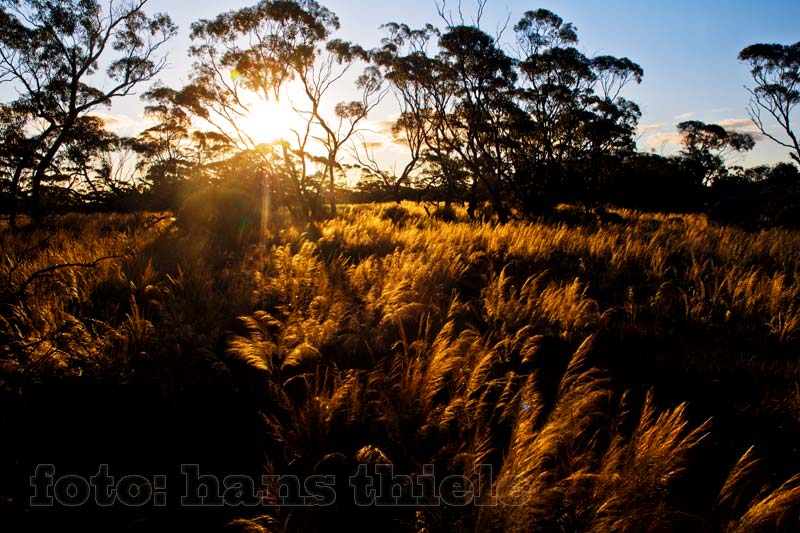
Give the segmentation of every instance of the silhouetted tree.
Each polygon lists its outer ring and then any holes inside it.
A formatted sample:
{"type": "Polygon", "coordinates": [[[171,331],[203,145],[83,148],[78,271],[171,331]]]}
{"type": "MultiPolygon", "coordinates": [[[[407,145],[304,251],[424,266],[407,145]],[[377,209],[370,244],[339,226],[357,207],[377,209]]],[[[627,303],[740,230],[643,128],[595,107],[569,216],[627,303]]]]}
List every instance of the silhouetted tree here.
{"type": "Polygon", "coordinates": [[[466,185],[470,216],[474,216],[479,201],[488,199],[501,222],[507,220],[517,208],[528,215],[564,200],[590,201],[608,177],[618,171],[626,155],[634,151],[633,135],[640,115],[637,105],[619,96],[627,83],[641,81],[643,69],[628,59],[609,56],[587,57],[576,49],[577,35],[573,26],[548,10],[529,11],[515,27],[521,58],[511,58],[496,40],[479,27],[484,2],[479,2],[478,15],[473,25],[466,25],[460,9],[457,20],[440,5],[439,14],[449,24],[438,40],[438,51],[433,56],[426,51],[432,37],[440,34],[430,25],[416,31],[396,22],[385,26],[390,33],[383,41],[383,47],[373,55],[398,97],[402,112],[395,125],[395,133],[404,133],[403,143],[409,147],[410,160],[406,170],[424,164],[429,183],[450,194],[466,185]]]}
{"type": "Polygon", "coordinates": [[[359,126],[373,108],[379,104],[385,94],[382,90],[383,79],[378,68],[369,65],[356,81],[356,86],[360,93],[360,99],[336,104],[333,117],[329,118],[321,111],[323,99],[335,82],[357,61],[368,61],[368,53],[360,47],[337,39],[327,43],[326,49],[329,53],[316,64],[303,66],[297,73],[310,104],[310,109],[298,110],[315,121],[325,134],[316,138],[323,145],[327,153],[326,167],[329,189],[329,203],[332,217],[336,215],[336,191],[335,186],[336,172],[341,169],[339,158],[342,149],[353,137],[359,126]],[[337,70],[335,64],[344,65],[337,70]]]}
{"type": "Polygon", "coordinates": [[[505,181],[511,167],[509,152],[509,128],[513,123],[510,119],[517,111],[513,96],[517,77],[513,61],[497,44],[493,38],[476,26],[455,26],[449,28],[439,40],[440,52],[437,56],[439,70],[436,75],[444,77],[449,81],[455,100],[450,113],[443,117],[447,136],[454,151],[458,154],[471,175],[469,215],[474,217],[480,192],[485,192],[501,222],[507,221],[509,216],[508,206],[505,200],[505,181]]]}
{"type": "Polygon", "coordinates": [[[743,152],[752,150],[755,145],[752,135],[727,130],[723,127],[715,124],[708,124],[698,121],[685,121],[676,125],[681,136],[681,141],[684,147],[681,152],[693,168],[696,176],[698,185],[709,185],[725,173],[725,158],[733,152],[743,152]]]}
{"type": "Polygon", "coordinates": [[[634,145],[633,136],[640,114],[638,106],[620,96],[621,90],[630,82],[641,82],[644,70],[629,59],[610,56],[587,57],[576,48],[578,41],[576,28],[548,10],[528,11],[514,27],[522,56],[519,61],[520,83],[518,94],[520,106],[526,114],[516,133],[518,144],[515,160],[514,186],[525,210],[546,209],[560,200],[586,200],[596,189],[605,169],[622,155],[632,152],[634,145]]]}
{"type": "Polygon", "coordinates": [[[12,228],[16,228],[16,218],[18,210],[19,196],[24,175],[34,168],[36,159],[36,139],[30,137],[25,130],[29,120],[28,115],[13,106],[7,105],[0,105],[0,175],[3,179],[6,192],[7,205],[3,206],[9,212],[9,223],[12,228]]]}
{"type": "Polygon", "coordinates": [[[57,156],[53,170],[48,180],[59,184],[60,196],[73,195],[75,203],[85,203],[96,204],[107,203],[113,196],[134,185],[132,180],[121,180],[121,161],[116,160],[124,157],[126,140],[106,130],[105,124],[100,118],[93,116],[83,116],[78,118],[69,135],[65,138],[62,149],[57,156]]]}
{"type": "Polygon", "coordinates": [[[193,127],[191,115],[179,104],[181,95],[173,89],[160,86],[146,92],[142,98],[148,102],[144,113],[156,123],[142,132],[129,143],[138,156],[137,167],[149,189],[152,207],[162,209],[177,208],[181,186],[191,181],[193,186],[198,187],[209,182],[207,165],[228,155],[232,148],[228,138],[214,131],[203,131],[193,127]]]}
{"type": "Polygon", "coordinates": [[[413,178],[426,164],[426,149],[432,141],[433,130],[435,126],[436,91],[432,90],[435,82],[433,78],[433,60],[428,56],[427,49],[431,40],[441,34],[430,24],[420,29],[411,29],[408,25],[392,22],[382,26],[389,34],[382,39],[382,47],[371,52],[372,60],[381,70],[381,74],[388,82],[397,102],[400,114],[390,129],[393,141],[407,148],[408,159],[399,172],[387,172],[379,168],[364,146],[365,157],[357,155],[359,162],[367,175],[375,178],[391,191],[396,201],[400,201],[400,188],[412,185],[413,178]]]}
{"type": "Polygon", "coordinates": [[[191,84],[181,91],[183,104],[196,115],[208,121],[234,144],[255,154],[256,143],[246,132],[236,126],[239,119],[251,113],[246,93],[254,93],[265,101],[278,98],[287,82],[295,80],[302,91],[291,102],[298,115],[304,119],[305,127],[300,131],[294,131],[295,143],[278,146],[265,164],[266,174],[276,175],[280,172],[272,167],[282,157],[307,216],[315,218],[313,195],[319,192],[310,181],[310,166],[322,163],[329,182],[329,200],[331,211],[335,213],[335,178],[340,166],[339,158],[342,147],[355,135],[359,124],[380,100],[381,80],[376,70],[367,67],[355,84],[361,96],[358,100],[339,103],[329,110],[326,101],[332,89],[354,65],[368,59],[366,51],[359,46],[329,37],[340,25],[336,15],[313,0],[264,0],[253,6],[224,13],[211,20],[200,20],[192,25],[192,38],[195,42],[189,52],[195,59],[191,84]],[[310,145],[315,139],[326,151],[324,159],[309,154],[310,145]]]}
{"type": "Polygon", "coordinates": [[[756,85],[753,89],[748,88],[752,98],[749,110],[750,117],[763,134],[782,146],[791,150],[790,156],[800,165],[800,144],[791,122],[793,110],[800,101],[800,41],[792,45],[768,44],[755,44],[747,47],[740,52],[739,59],[748,63],[751,68],[751,74],[756,85]],[[789,142],[783,141],[774,136],[765,125],[762,115],[764,111],[772,117],[783,130],[789,139],[789,142]]]}
{"type": "Polygon", "coordinates": [[[162,45],[175,34],[176,28],[166,14],[149,17],[142,11],[147,0],[103,4],[94,0],[1,0],[0,5],[0,80],[11,81],[20,92],[20,97],[11,104],[19,111],[43,126],[35,137],[39,150],[31,176],[32,205],[34,218],[38,220],[43,216],[41,197],[42,183],[53,173],[52,165],[82,119],[98,106],[110,104],[113,98],[130,94],[136,85],[154,78],[165,66],[165,58],[156,56],[162,45]],[[108,63],[106,74],[111,81],[109,87],[93,83],[101,62],[108,63]]]}

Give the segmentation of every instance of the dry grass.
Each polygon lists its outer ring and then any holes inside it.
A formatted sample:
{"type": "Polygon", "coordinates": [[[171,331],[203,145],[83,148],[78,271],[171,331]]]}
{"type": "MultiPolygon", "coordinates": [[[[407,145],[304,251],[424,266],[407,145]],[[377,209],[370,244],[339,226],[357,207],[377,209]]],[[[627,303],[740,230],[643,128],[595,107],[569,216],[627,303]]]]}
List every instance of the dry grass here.
{"type": "Polygon", "coordinates": [[[476,465],[493,465],[493,485],[480,487],[485,497],[499,496],[501,505],[478,501],[462,507],[401,508],[375,512],[350,507],[295,509],[271,507],[260,517],[240,517],[229,526],[238,531],[323,530],[335,519],[357,520],[352,529],[539,531],[761,531],[800,528],[797,441],[800,436],[800,364],[800,233],[779,230],[750,233],[709,223],[701,216],[674,217],[619,211],[627,224],[511,223],[503,226],[434,220],[409,203],[407,217],[381,217],[380,207],[350,206],[338,217],[306,232],[290,227],[247,244],[205,243],[163,221],[145,229],[142,217],[92,217],[64,220],[41,246],[26,250],[45,236],[1,234],[3,254],[2,373],[7,388],[56,375],[155,385],[165,396],[180,396],[187,387],[226,387],[235,392],[237,409],[258,414],[257,438],[240,443],[256,473],[307,475],[321,472],[352,473],[358,463],[392,463],[397,473],[418,474],[422,464],[435,464],[437,476],[460,473],[475,480],[476,465]],[[57,263],[89,263],[102,256],[129,254],[89,268],[64,268],[30,285],[22,295],[17,290],[33,272],[57,263]],[[755,459],[763,449],[765,466],[755,459]]]}

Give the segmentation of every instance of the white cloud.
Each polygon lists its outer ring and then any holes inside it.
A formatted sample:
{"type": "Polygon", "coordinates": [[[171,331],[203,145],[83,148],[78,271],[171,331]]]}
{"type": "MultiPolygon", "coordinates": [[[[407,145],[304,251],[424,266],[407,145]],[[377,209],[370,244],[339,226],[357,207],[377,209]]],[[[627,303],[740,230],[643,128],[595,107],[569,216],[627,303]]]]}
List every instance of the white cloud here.
{"type": "Polygon", "coordinates": [[[375,131],[386,135],[390,135],[395,122],[394,120],[376,120],[374,121],[368,121],[371,125],[371,129],[375,131]]]}
{"type": "Polygon", "coordinates": [[[94,113],[95,116],[102,120],[108,130],[121,136],[133,136],[137,135],[142,131],[152,125],[150,120],[140,117],[132,117],[128,115],[107,113],[94,113]]]}
{"type": "Polygon", "coordinates": [[[674,116],[673,118],[676,122],[680,121],[684,121],[687,120],[693,116],[694,116],[694,112],[685,112],[674,116]]]}
{"type": "Polygon", "coordinates": [[[746,133],[752,135],[755,141],[761,141],[766,138],[758,129],[751,119],[747,118],[730,118],[718,122],[718,124],[728,130],[740,133],[746,133]]]}
{"type": "Polygon", "coordinates": [[[677,131],[672,132],[658,132],[649,134],[644,138],[643,143],[647,148],[665,149],[669,150],[680,146],[681,136],[677,131]]]}
{"type": "Polygon", "coordinates": [[[637,126],[637,130],[640,134],[645,133],[652,132],[661,129],[665,125],[662,123],[658,123],[654,124],[641,124],[637,126]]]}
{"type": "Polygon", "coordinates": [[[720,125],[727,129],[737,131],[749,130],[756,129],[751,119],[739,118],[732,118],[719,121],[719,125],[720,125]]]}

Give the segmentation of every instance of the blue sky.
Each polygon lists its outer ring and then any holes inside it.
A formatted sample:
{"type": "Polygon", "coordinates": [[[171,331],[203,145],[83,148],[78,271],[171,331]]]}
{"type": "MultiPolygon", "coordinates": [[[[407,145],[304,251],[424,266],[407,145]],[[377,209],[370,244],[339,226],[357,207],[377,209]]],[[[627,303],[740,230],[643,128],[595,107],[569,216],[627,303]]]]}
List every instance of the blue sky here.
{"type": "MultiPolygon", "coordinates": [[[[548,1],[489,0],[482,26],[491,31],[511,14],[511,27],[525,11],[542,7],[554,12],[577,27],[582,51],[590,55],[602,53],[630,57],[645,69],[643,84],[628,89],[625,95],[639,104],[642,110],[640,148],[666,153],[674,152],[675,124],[688,118],[717,123],[744,130],[749,128],[746,109],[749,97],[743,86],[749,82],[748,69],[737,60],[738,52],[747,45],[758,42],[794,43],[800,40],[800,2],[784,0],[763,1],[731,0],[674,1],[574,0],[548,1]]],[[[381,36],[379,25],[395,20],[417,27],[429,21],[440,27],[444,25],[437,15],[434,0],[406,0],[391,3],[380,0],[328,0],[321,3],[339,15],[342,24],[341,37],[369,46],[377,45],[381,36]]],[[[170,44],[170,69],[161,76],[165,83],[176,86],[186,81],[190,62],[186,55],[189,27],[194,20],[255,3],[241,0],[210,2],[199,0],[149,0],[147,12],[167,11],[180,28],[180,36],[170,44]]],[[[788,160],[786,150],[769,141],[761,141],[753,152],[733,163],[749,165],[788,160]]],[[[135,97],[115,105],[111,113],[130,127],[140,114],[141,106],[135,97]]],[[[464,0],[464,14],[468,21],[474,12],[475,1],[464,0]]],[[[388,119],[391,111],[385,106],[371,120],[388,119]]],[[[510,26],[505,38],[513,37],[510,26]]]]}

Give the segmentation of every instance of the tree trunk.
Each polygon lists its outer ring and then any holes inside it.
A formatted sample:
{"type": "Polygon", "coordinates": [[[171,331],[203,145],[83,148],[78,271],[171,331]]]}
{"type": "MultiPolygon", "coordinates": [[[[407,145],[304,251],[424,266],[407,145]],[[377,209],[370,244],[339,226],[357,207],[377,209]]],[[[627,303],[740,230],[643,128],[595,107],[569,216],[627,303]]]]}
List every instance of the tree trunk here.
{"type": "Polygon", "coordinates": [[[337,208],[335,194],[335,165],[337,153],[335,151],[330,154],[330,158],[328,163],[329,173],[329,200],[331,216],[336,218],[337,214],[337,208]]]}
{"type": "MultiPolygon", "coordinates": [[[[301,211],[304,218],[303,224],[314,220],[316,215],[312,200],[308,198],[304,187],[305,177],[305,170],[302,177],[298,176],[298,172],[295,166],[291,161],[288,151],[287,146],[283,144],[283,156],[285,164],[289,171],[290,179],[295,188],[301,211]]],[[[287,204],[291,204],[290,200],[287,204]]]]}
{"type": "Polygon", "coordinates": [[[16,221],[18,210],[17,204],[18,200],[17,196],[19,188],[19,183],[22,173],[23,167],[20,163],[17,167],[12,178],[10,189],[10,194],[11,202],[9,216],[9,224],[12,230],[16,230],[17,226],[16,221]]]}
{"type": "Polygon", "coordinates": [[[47,170],[52,163],[58,151],[65,140],[67,133],[72,127],[74,123],[74,119],[65,121],[58,136],[37,165],[32,178],[32,193],[31,197],[32,205],[31,213],[33,222],[36,226],[40,225],[44,216],[43,207],[41,200],[41,186],[47,170]]]}
{"type": "Polygon", "coordinates": [[[335,218],[337,214],[337,210],[335,194],[335,179],[334,175],[333,168],[331,168],[330,176],[329,193],[329,200],[331,216],[335,218]]]}
{"type": "Polygon", "coordinates": [[[470,221],[476,221],[477,201],[477,193],[476,189],[477,181],[473,181],[473,183],[469,191],[468,206],[467,211],[470,221]]]}

